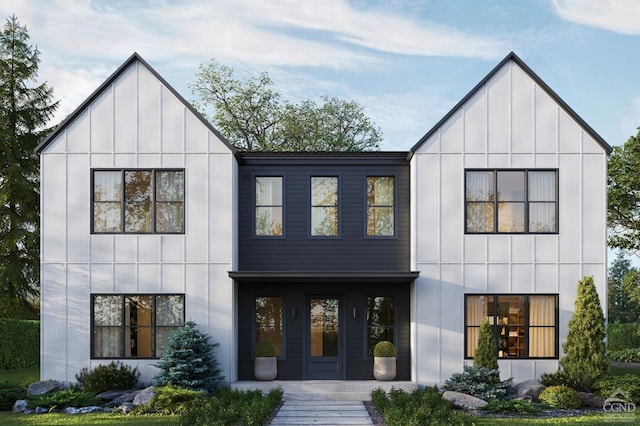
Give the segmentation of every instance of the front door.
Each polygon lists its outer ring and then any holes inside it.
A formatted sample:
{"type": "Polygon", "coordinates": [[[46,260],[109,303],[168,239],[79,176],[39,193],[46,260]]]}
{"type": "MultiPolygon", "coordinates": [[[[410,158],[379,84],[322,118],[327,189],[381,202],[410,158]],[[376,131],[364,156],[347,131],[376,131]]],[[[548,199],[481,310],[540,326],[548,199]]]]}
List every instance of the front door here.
{"type": "Polygon", "coordinates": [[[309,298],[307,307],[308,311],[307,321],[308,327],[306,340],[308,344],[306,349],[307,357],[307,379],[344,380],[344,363],[342,359],[341,302],[339,298],[333,297],[318,296],[309,298]]]}

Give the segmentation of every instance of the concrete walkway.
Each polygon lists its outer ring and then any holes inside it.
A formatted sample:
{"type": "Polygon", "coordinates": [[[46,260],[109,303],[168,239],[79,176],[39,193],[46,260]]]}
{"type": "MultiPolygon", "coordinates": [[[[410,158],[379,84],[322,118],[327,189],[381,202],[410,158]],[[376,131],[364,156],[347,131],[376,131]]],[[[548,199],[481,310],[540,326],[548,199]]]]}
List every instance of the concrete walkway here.
{"type": "Polygon", "coordinates": [[[372,425],[373,423],[364,405],[361,401],[296,400],[286,400],[270,424],[273,425],[286,425],[290,426],[297,425],[372,425]]]}

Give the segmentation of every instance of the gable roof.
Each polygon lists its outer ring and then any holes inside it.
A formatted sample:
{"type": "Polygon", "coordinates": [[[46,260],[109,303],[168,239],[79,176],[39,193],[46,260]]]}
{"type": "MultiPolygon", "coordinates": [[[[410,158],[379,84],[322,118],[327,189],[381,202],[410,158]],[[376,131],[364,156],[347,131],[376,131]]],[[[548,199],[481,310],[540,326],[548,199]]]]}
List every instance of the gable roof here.
{"type": "Polygon", "coordinates": [[[504,66],[511,60],[517,65],[541,88],[576,122],[604,149],[607,154],[612,153],[612,147],[592,128],[567,104],[529,67],[513,52],[511,52],[492,70],[464,97],[433,127],[410,149],[411,155],[427,140],[452,116],[472,97],[504,66]]]}
{"type": "Polygon", "coordinates": [[[43,139],[34,151],[39,154],[61,133],[97,98],[111,85],[133,64],[137,61],[145,67],[156,78],[183,104],[212,132],[227,146],[234,155],[237,155],[237,149],[231,144],[186,100],[154,69],[135,51],[123,64],[119,67],[78,107],[55,128],[51,132],[48,136],[43,139]]]}

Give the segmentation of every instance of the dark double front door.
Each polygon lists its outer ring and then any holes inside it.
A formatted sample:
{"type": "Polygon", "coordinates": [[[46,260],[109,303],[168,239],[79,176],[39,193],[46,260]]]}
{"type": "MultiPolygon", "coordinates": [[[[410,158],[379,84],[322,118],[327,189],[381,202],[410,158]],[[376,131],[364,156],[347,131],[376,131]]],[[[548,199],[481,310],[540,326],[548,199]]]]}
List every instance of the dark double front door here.
{"type": "Polygon", "coordinates": [[[257,341],[266,338],[276,344],[278,356],[278,380],[373,380],[373,359],[370,353],[370,345],[381,336],[393,340],[398,350],[398,380],[410,380],[410,359],[409,336],[410,332],[409,303],[409,286],[403,283],[383,284],[306,283],[302,284],[289,283],[285,284],[242,282],[239,287],[238,308],[238,380],[254,380],[254,348],[257,341]],[[393,305],[389,328],[382,329],[374,324],[382,315],[375,311],[375,304],[369,302],[382,296],[393,305]]]}

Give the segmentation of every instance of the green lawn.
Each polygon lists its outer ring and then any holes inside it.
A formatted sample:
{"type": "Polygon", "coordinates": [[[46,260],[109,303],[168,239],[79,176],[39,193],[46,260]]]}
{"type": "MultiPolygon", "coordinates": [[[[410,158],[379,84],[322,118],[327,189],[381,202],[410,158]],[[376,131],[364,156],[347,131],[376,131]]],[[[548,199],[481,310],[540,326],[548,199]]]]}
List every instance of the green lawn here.
{"type": "Polygon", "coordinates": [[[34,415],[17,414],[6,412],[0,412],[0,424],[4,426],[23,425],[29,426],[40,425],[57,425],[61,426],[72,425],[135,425],[139,426],[176,425],[178,421],[177,416],[133,416],[121,414],[100,413],[80,414],[50,414],[34,415]]]}

